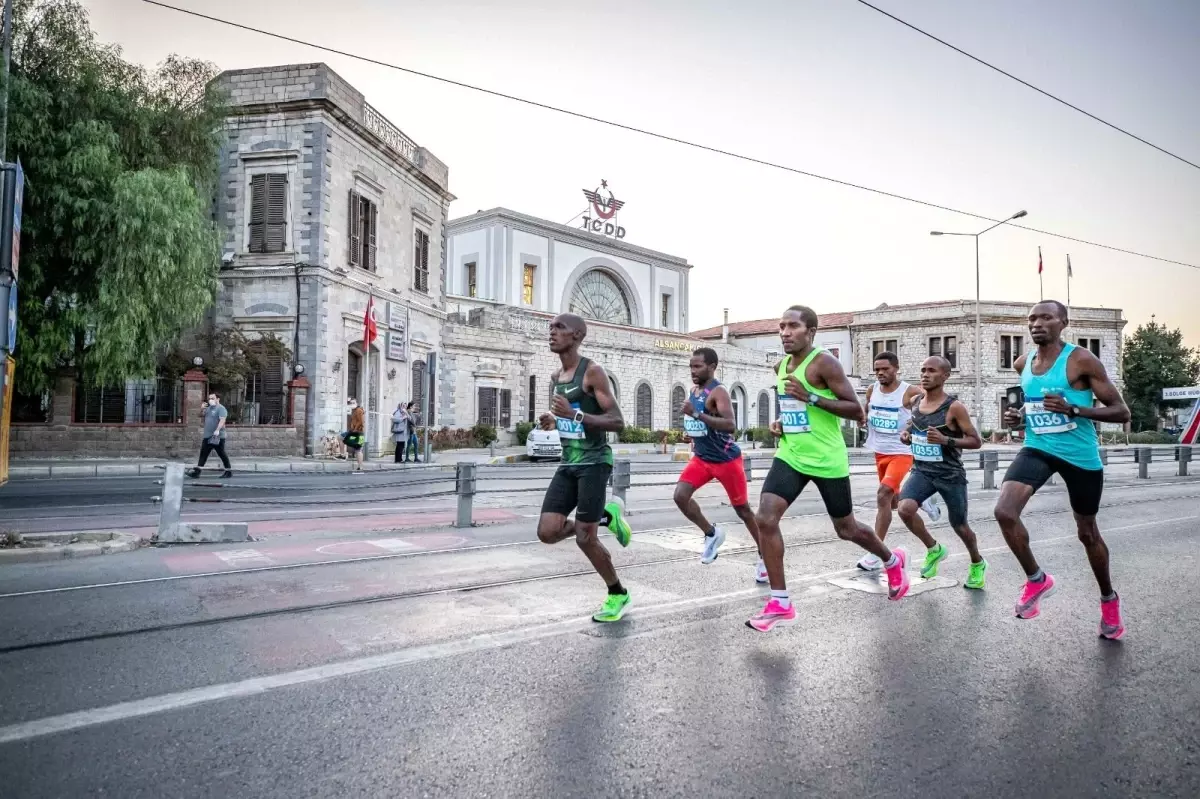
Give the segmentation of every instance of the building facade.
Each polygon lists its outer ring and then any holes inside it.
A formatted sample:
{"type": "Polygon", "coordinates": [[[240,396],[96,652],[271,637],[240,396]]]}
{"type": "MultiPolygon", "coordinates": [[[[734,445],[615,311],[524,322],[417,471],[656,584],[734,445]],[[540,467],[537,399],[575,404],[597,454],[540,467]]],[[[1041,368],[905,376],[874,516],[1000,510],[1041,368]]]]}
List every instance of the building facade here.
{"type": "Polygon", "coordinates": [[[224,72],[217,80],[228,96],[232,111],[226,122],[216,214],[225,234],[219,296],[209,322],[215,330],[234,328],[253,338],[274,334],[292,349],[294,364],[272,363],[262,381],[249,380],[247,391],[256,393],[252,422],[271,423],[274,409],[287,405],[277,388],[301,366],[312,388],[308,404],[308,448],[313,451],[322,436],[345,429],[346,399],[354,396],[370,409],[371,440],[386,440],[392,410],[401,402],[420,397],[426,355],[437,350],[446,313],[443,293],[446,214],[451,200],[446,165],[399,130],[324,63],[224,72]],[[374,305],[379,337],[368,349],[364,344],[364,318],[369,299],[374,305]]]}
{"type": "MultiPolygon", "coordinates": [[[[983,302],[980,307],[980,393],[976,397],[975,344],[975,301],[963,300],[880,307],[872,310],[822,316],[816,343],[834,350],[861,394],[875,381],[872,374],[874,355],[887,350],[899,356],[903,378],[918,383],[920,363],[933,354],[948,358],[954,368],[946,389],[967,404],[981,430],[1001,429],[1005,389],[1019,384],[1019,375],[1013,367],[1015,360],[1032,347],[1026,319],[1032,303],[1014,302],[983,302]]],[[[1126,324],[1121,309],[1070,308],[1071,324],[1064,333],[1065,340],[1087,348],[1099,357],[1119,389],[1124,387],[1120,369],[1123,328],[1126,324]]],[[[778,353],[778,318],[735,323],[694,332],[692,336],[707,340],[726,339],[735,346],[778,353]]]]}
{"type": "MultiPolygon", "coordinates": [[[[608,237],[498,208],[448,222],[447,319],[442,335],[443,350],[438,374],[440,424],[461,428],[484,422],[509,431],[519,421],[532,421],[549,408],[550,377],[560,364],[547,345],[549,321],[558,313],[573,312],[589,320],[589,334],[582,351],[607,369],[627,424],[654,430],[682,427],[678,410],[691,386],[688,364],[693,350],[710,343],[687,336],[689,266],[686,260],[608,237]]],[[[772,374],[767,354],[718,343],[719,378],[729,386],[740,428],[752,427],[771,418],[759,412],[769,400],[772,374]]]]}

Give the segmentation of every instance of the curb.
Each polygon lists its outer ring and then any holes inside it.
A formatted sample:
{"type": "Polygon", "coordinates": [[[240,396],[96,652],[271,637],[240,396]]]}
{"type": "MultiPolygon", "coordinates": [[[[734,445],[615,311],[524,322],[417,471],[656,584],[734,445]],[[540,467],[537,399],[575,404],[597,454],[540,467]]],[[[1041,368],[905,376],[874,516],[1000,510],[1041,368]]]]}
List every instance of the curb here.
{"type": "Polygon", "coordinates": [[[529,456],[526,454],[515,454],[506,456],[497,456],[492,458],[487,461],[487,465],[494,465],[509,464],[525,462],[529,462],[529,456]]]}
{"type": "Polygon", "coordinates": [[[61,545],[24,548],[0,549],[0,565],[19,563],[45,562],[135,551],[145,543],[136,535],[114,532],[97,532],[95,533],[37,533],[25,534],[22,538],[32,541],[47,541],[52,542],[56,539],[79,539],[78,543],[66,543],[61,545]]]}
{"type": "MultiPolygon", "coordinates": [[[[167,461],[150,464],[68,464],[44,466],[10,466],[9,478],[21,480],[72,479],[100,477],[162,476],[167,461]]],[[[275,462],[265,461],[238,465],[234,463],[234,473],[298,474],[351,472],[350,461],[317,461],[275,462]]],[[[439,462],[402,465],[377,460],[364,462],[364,471],[395,471],[418,470],[443,467],[447,465],[439,462]]],[[[185,469],[190,468],[195,464],[185,463],[185,469]]],[[[209,470],[220,472],[219,468],[209,470]]]]}

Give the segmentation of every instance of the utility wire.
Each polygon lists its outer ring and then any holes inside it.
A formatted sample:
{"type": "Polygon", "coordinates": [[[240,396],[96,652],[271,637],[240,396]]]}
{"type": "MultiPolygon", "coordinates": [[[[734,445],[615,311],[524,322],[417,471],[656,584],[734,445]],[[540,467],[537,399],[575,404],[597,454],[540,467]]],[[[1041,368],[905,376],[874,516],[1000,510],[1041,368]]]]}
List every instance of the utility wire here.
{"type": "MultiPolygon", "coordinates": [[[[361,55],[220,18],[153,0],[140,0],[144,3],[235,28],[387,68],[450,85],[623,130],[755,164],[935,209],[996,223],[1002,220],[822,175],[797,168],[691,141],[571,110],[446,78],[361,55]]],[[[1006,226],[1138,257],[1200,270],[1200,265],[1188,263],[1030,227],[1011,223],[1006,226]]]]}
{"type": "Polygon", "coordinates": [[[1200,165],[1165,149],[1127,130],[1105,120],[998,67],[912,24],[865,0],[855,0],[863,5],[956,52],[1057,102],[1137,141],[1194,168],[1200,169],[1200,165]]]}

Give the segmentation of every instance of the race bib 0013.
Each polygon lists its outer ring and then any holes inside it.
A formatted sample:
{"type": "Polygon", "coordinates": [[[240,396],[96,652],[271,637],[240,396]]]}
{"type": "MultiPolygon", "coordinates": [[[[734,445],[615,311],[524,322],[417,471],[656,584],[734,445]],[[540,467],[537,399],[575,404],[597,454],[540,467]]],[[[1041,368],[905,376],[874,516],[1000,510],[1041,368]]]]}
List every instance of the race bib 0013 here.
{"type": "Polygon", "coordinates": [[[1039,398],[1027,401],[1024,408],[1028,428],[1037,434],[1041,435],[1065,433],[1076,429],[1077,425],[1074,420],[1064,414],[1047,411],[1044,405],[1044,400],[1039,398]]]}
{"type": "Polygon", "coordinates": [[[926,462],[943,462],[942,446],[939,444],[929,444],[926,434],[914,432],[911,434],[912,442],[911,447],[914,460],[926,462]]]}
{"type": "Polygon", "coordinates": [[[811,431],[806,403],[786,395],[779,395],[778,400],[782,430],[786,434],[807,433],[811,431]]]}

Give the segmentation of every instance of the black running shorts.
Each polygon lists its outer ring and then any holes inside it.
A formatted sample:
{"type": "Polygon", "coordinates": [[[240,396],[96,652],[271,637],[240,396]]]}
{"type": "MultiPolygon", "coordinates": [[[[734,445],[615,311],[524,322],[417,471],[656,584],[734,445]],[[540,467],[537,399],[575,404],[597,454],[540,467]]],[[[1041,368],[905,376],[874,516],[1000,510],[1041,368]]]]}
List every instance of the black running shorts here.
{"type": "Polygon", "coordinates": [[[824,502],[828,515],[835,520],[853,515],[853,508],[849,476],[836,478],[814,477],[797,471],[777,457],[773,462],[762,488],[761,494],[772,494],[785,500],[789,506],[795,501],[810,482],[816,486],[824,502]]]}
{"type": "Polygon", "coordinates": [[[603,514],[607,496],[607,487],[612,470],[612,465],[602,464],[563,465],[558,468],[546,492],[541,510],[542,514],[552,513],[567,516],[574,510],[576,522],[599,523],[603,514]]]}
{"type": "Polygon", "coordinates": [[[1066,485],[1071,507],[1076,514],[1083,516],[1095,516],[1099,510],[1104,484],[1104,470],[1090,470],[1081,468],[1061,459],[1036,449],[1026,447],[1021,449],[1006,473],[1004,480],[1032,486],[1035,492],[1041,488],[1054,473],[1060,475],[1066,485]]]}

